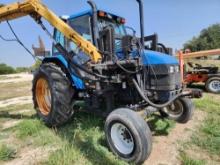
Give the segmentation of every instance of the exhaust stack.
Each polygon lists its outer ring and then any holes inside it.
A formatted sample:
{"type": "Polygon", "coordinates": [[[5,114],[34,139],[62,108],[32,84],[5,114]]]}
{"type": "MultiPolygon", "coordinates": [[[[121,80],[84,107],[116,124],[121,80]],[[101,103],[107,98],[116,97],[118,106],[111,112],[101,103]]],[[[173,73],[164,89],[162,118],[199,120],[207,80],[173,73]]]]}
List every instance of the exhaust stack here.
{"type": "Polygon", "coordinates": [[[144,48],[144,41],[145,43],[144,38],[145,34],[144,33],[144,12],[143,1],[141,0],[137,0],[137,1],[139,5],[139,9],[140,23],[141,38],[141,43],[144,48]]]}
{"type": "Polygon", "coordinates": [[[88,0],[87,3],[91,6],[92,10],[92,29],[93,37],[95,38],[93,38],[95,46],[98,47],[98,40],[99,36],[97,24],[98,19],[97,18],[97,7],[94,1],[90,0],[88,0]]]}

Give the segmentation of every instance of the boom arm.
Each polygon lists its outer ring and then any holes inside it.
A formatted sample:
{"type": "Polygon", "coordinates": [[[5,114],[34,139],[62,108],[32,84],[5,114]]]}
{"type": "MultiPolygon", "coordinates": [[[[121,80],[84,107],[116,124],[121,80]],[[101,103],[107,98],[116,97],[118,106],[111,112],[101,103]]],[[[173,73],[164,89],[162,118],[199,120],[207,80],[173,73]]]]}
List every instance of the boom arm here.
{"type": "MultiPolygon", "coordinates": [[[[200,57],[204,57],[211,56],[220,55],[220,49],[212,49],[214,50],[210,50],[195,52],[189,53],[185,53],[181,56],[183,56],[183,59],[190,59],[200,57]]],[[[179,54],[177,54],[176,57],[179,57],[179,54]]]]}
{"type": "Polygon", "coordinates": [[[19,2],[0,7],[0,22],[16,19],[25,16],[29,15],[34,19],[43,17],[46,20],[54,27],[60,31],[65,37],[69,39],[77,45],[84,52],[91,57],[92,61],[96,63],[100,61],[102,58],[96,47],[90,42],[86,40],[79,34],[62,20],[54,13],[50,10],[38,0],[27,0],[25,1],[19,4],[19,2]]]}

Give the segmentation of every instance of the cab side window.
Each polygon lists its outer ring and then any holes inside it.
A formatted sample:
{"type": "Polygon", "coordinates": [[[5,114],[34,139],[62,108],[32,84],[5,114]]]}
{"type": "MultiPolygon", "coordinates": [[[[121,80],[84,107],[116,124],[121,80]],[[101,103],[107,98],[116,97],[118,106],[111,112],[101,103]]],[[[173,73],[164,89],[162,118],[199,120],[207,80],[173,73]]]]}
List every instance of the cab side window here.
{"type": "MultiPolygon", "coordinates": [[[[66,41],[64,40],[66,40],[64,36],[60,31],[56,30],[55,29],[54,38],[55,39],[57,43],[59,43],[64,47],[66,48],[66,41]]],[[[53,48],[53,53],[59,53],[57,49],[54,47],[53,48]]]]}
{"type": "MultiPolygon", "coordinates": [[[[88,15],[84,15],[86,16],[80,16],[82,17],[75,18],[69,21],[70,26],[76,31],[84,38],[89,41],[92,42],[92,38],[90,26],[90,16],[88,15]]],[[[77,51],[77,47],[75,43],[71,42],[69,44],[69,48],[73,51],[77,51]]]]}

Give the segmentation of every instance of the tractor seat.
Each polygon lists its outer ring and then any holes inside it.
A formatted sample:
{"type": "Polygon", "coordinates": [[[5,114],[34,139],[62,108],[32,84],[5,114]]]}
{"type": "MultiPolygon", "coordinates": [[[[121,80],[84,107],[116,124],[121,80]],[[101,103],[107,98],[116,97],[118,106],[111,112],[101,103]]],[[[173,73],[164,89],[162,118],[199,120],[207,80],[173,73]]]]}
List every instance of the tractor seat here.
{"type": "Polygon", "coordinates": [[[219,68],[217,67],[195,67],[194,69],[198,71],[210,73],[208,74],[214,74],[218,73],[219,68]]]}

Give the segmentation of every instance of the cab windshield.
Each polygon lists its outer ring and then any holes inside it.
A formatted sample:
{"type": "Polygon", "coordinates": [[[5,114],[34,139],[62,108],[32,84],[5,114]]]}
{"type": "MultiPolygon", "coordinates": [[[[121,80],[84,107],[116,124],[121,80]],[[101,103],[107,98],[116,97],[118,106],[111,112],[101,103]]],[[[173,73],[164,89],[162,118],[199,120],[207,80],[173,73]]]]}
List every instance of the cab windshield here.
{"type": "Polygon", "coordinates": [[[124,25],[125,24],[120,24],[113,20],[103,19],[100,18],[98,21],[98,25],[99,31],[103,30],[103,28],[107,26],[111,26],[115,28],[114,29],[116,37],[121,37],[125,35],[126,35],[126,31],[124,25]]]}

